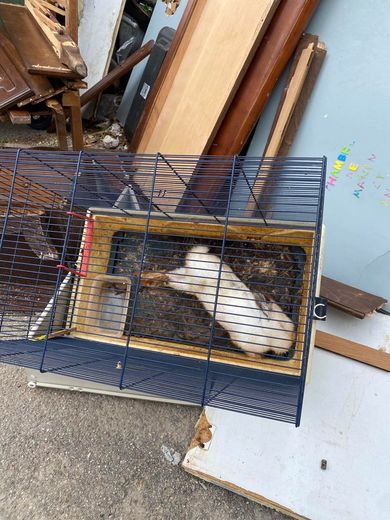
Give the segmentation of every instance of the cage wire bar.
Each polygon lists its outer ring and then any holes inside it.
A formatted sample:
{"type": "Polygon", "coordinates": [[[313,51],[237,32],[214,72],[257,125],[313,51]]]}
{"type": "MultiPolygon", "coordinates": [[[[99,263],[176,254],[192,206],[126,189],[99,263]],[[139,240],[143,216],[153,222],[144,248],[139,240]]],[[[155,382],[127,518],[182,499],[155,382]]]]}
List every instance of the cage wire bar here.
{"type": "Polygon", "coordinates": [[[326,158],[284,158],[146,155],[98,151],[69,152],[28,150],[0,150],[0,362],[135,391],[152,396],[217,407],[299,424],[311,345],[314,308],[320,255],[326,158]]]}

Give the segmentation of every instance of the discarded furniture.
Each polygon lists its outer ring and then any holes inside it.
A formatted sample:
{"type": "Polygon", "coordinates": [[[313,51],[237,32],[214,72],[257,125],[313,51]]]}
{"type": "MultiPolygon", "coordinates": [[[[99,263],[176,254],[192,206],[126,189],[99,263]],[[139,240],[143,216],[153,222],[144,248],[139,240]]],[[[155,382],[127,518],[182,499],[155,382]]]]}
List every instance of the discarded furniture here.
{"type": "Polygon", "coordinates": [[[39,0],[27,0],[23,6],[0,3],[0,47],[2,70],[0,105],[0,113],[9,115],[10,121],[15,124],[25,124],[31,122],[31,118],[52,113],[55,119],[59,148],[68,149],[66,125],[66,117],[70,115],[73,147],[76,151],[83,147],[82,129],[79,96],[79,88],[87,86],[81,79],[88,73],[77,46],[77,0],[60,2],[39,0]],[[17,113],[22,108],[23,114],[17,113]]]}

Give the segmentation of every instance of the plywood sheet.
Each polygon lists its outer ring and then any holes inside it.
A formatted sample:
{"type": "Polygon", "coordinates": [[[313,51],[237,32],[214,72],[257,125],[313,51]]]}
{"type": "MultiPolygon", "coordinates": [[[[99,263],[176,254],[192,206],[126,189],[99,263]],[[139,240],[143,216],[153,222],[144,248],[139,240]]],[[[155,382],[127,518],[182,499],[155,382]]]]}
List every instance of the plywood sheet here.
{"type": "Polygon", "coordinates": [[[256,50],[278,4],[278,0],[248,0],[245,5],[245,9],[240,9],[235,2],[198,0],[165,79],[150,111],[148,120],[136,151],[143,153],[202,154],[207,150],[253,54],[256,50]]]}
{"type": "MultiPolygon", "coordinates": [[[[308,518],[315,520],[341,519],[346,520],[387,520],[390,506],[388,471],[390,463],[390,423],[383,418],[390,399],[390,383],[389,374],[371,367],[315,348],[311,382],[307,388],[301,426],[297,428],[281,423],[206,407],[206,419],[211,426],[212,440],[201,446],[192,447],[185,456],[183,467],[189,472],[295,518],[308,518]],[[321,461],[326,460],[326,469],[321,469],[321,461]]],[[[380,329],[383,338],[388,330],[390,317],[382,316],[375,321],[376,330],[380,329]]],[[[361,341],[369,341],[367,323],[371,318],[359,322],[361,341]]],[[[348,331],[336,328],[338,332],[347,335],[348,331]]]]}

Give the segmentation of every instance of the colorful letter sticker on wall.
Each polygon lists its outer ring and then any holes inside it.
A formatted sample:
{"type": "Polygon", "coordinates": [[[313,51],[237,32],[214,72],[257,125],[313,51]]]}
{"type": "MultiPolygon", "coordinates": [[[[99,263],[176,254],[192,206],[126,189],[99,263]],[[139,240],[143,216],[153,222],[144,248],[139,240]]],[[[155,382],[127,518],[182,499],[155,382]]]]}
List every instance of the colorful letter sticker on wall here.
{"type": "Polygon", "coordinates": [[[340,174],[340,173],[344,166],[348,156],[350,152],[350,147],[343,147],[340,151],[338,156],[336,160],[334,161],[333,165],[332,170],[328,178],[325,186],[327,190],[336,185],[336,182],[340,174]]]}

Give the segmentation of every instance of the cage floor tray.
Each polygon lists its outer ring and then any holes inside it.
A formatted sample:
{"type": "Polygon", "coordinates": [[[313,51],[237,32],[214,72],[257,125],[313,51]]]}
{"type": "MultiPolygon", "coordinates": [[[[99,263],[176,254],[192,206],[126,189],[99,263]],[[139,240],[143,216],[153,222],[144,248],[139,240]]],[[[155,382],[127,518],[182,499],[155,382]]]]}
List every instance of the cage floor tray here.
{"type": "MultiPolygon", "coordinates": [[[[212,313],[207,311],[198,296],[163,284],[144,285],[138,282],[139,274],[159,274],[170,273],[182,267],[192,249],[202,245],[215,258],[221,258],[221,239],[224,226],[204,223],[194,227],[190,222],[175,222],[175,227],[157,219],[149,222],[148,240],[144,243],[145,220],[115,216],[94,215],[93,244],[89,259],[88,276],[80,281],[75,292],[75,308],[69,322],[76,330],[71,336],[98,341],[104,339],[113,344],[201,359],[210,359],[217,362],[296,375],[301,371],[309,267],[313,236],[312,232],[238,226],[231,230],[223,249],[223,262],[252,295],[256,305],[267,316],[266,327],[256,329],[256,344],[266,345],[272,335],[278,338],[285,323],[291,323],[293,339],[287,348],[265,350],[261,355],[253,355],[241,349],[223,320],[218,318],[219,308],[217,304],[214,323],[212,313]],[[115,331],[118,312],[112,312],[112,320],[105,314],[106,327],[96,327],[96,322],[90,320],[91,301],[96,301],[96,280],[102,277],[130,278],[127,317],[123,320],[123,303],[119,313],[120,317],[115,331]],[[276,303],[276,312],[268,314],[276,303]]],[[[241,307],[230,306],[229,318],[236,328],[248,320],[246,307],[243,303],[241,307]]],[[[280,340],[282,348],[287,343],[280,340]]]]}

